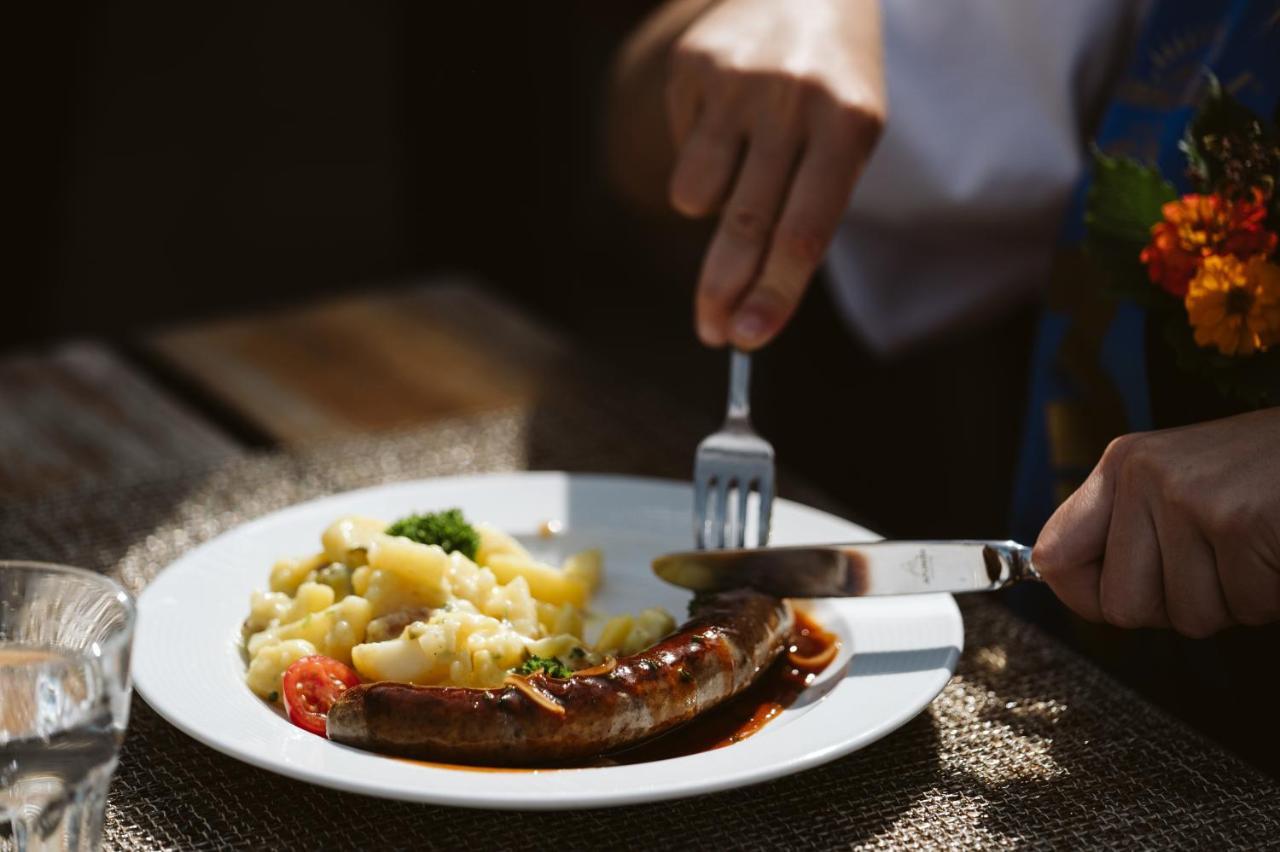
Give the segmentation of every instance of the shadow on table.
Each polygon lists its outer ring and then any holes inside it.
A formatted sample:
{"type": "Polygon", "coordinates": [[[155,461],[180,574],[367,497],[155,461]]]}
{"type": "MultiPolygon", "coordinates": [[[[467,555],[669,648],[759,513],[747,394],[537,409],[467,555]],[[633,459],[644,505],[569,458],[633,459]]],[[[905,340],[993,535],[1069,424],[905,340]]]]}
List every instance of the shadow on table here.
{"type": "Polygon", "coordinates": [[[1064,845],[1098,847],[1131,844],[1136,837],[1154,848],[1255,848],[1275,841],[1257,821],[1239,814],[1273,812],[1280,799],[1268,779],[1130,692],[1097,668],[1034,627],[1008,616],[992,601],[964,601],[967,635],[981,639],[967,647],[956,677],[932,707],[948,731],[964,738],[961,747],[951,746],[946,783],[957,794],[981,803],[981,824],[994,835],[1044,846],[1064,845]]]}
{"type": "Polygon", "coordinates": [[[181,468],[148,471],[146,479],[92,484],[59,492],[54,496],[0,507],[0,549],[6,558],[56,562],[112,574],[135,593],[187,546],[222,531],[222,525],[209,513],[201,514],[191,501],[214,475],[213,467],[206,471],[181,468]],[[156,531],[167,533],[178,517],[191,522],[177,541],[161,540],[156,531]]]}

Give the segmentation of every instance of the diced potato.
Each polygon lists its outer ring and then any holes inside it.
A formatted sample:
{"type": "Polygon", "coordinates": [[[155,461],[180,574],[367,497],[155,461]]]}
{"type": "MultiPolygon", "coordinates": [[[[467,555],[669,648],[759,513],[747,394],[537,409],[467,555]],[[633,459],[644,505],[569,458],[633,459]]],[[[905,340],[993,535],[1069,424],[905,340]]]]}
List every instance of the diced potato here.
{"type": "Polygon", "coordinates": [[[577,636],[583,635],[584,625],[582,611],[573,605],[567,603],[561,605],[553,622],[547,632],[551,634],[571,634],[577,636]]]}
{"type": "Polygon", "coordinates": [[[297,559],[283,559],[276,562],[271,571],[269,579],[269,587],[271,591],[283,593],[292,596],[309,575],[330,561],[326,554],[320,553],[309,557],[297,559]]]}
{"type": "Polygon", "coordinates": [[[322,568],[316,574],[315,582],[328,586],[334,590],[335,599],[339,600],[352,593],[353,589],[351,579],[353,570],[341,562],[333,562],[322,568]]]}
{"type": "Polygon", "coordinates": [[[349,664],[351,660],[351,649],[362,637],[372,614],[370,603],[361,597],[351,595],[321,611],[313,612],[298,620],[282,624],[251,636],[247,643],[251,657],[255,656],[264,648],[276,641],[302,639],[312,644],[319,653],[349,664]]]}
{"type": "Polygon", "coordinates": [[[299,620],[312,613],[319,612],[334,604],[335,600],[334,590],[330,587],[319,583],[306,582],[299,587],[295,595],[290,608],[280,619],[280,623],[287,623],[299,620]]]}
{"type": "MultiPolygon", "coordinates": [[[[449,678],[450,667],[455,660],[458,649],[458,626],[457,619],[452,617],[448,619],[432,618],[427,624],[415,625],[405,634],[418,644],[425,663],[425,671],[420,682],[435,683],[449,678]]],[[[469,677],[464,677],[461,682],[465,684],[469,682],[469,677]]],[[[469,675],[469,660],[467,666],[469,675]]]]}
{"type": "Polygon", "coordinates": [[[278,620],[289,611],[293,603],[289,595],[282,592],[263,592],[255,590],[251,594],[250,613],[244,624],[243,628],[246,634],[252,634],[265,629],[278,620]]]}
{"type": "Polygon", "coordinates": [[[560,660],[574,670],[599,664],[606,654],[617,655],[648,646],[675,627],[670,616],[659,610],[617,616],[606,623],[594,648],[584,640],[584,607],[603,579],[603,555],[596,549],[571,555],[560,568],[538,561],[515,538],[491,526],[477,525],[480,540],[475,559],[386,533],[385,522],[355,514],[338,519],[322,533],[324,552],[304,558],[280,560],[271,570],[269,592],[254,592],[244,628],[250,663],[246,678],[254,692],[264,696],[280,692],[282,671],[303,655],[322,654],[353,665],[364,679],[480,687],[497,686],[531,654],[560,660]],[[370,628],[373,618],[400,618],[394,630],[382,621],[370,628]]]}
{"type": "Polygon", "coordinates": [[[372,608],[368,601],[357,596],[349,595],[341,600],[327,611],[333,614],[333,619],[319,648],[321,652],[347,664],[351,664],[351,649],[363,639],[368,624],[372,617],[372,608]]]}
{"type": "MultiPolygon", "coordinates": [[[[461,649],[472,656],[474,666],[477,671],[484,670],[489,663],[503,674],[496,678],[500,682],[505,676],[506,672],[522,663],[526,656],[525,642],[522,636],[513,630],[499,628],[495,629],[488,625],[484,625],[466,635],[461,649]],[[482,653],[488,662],[483,664],[476,660],[482,653]]],[[[492,681],[492,676],[484,679],[492,681]]]]}
{"type": "Polygon", "coordinates": [[[588,590],[581,580],[569,576],[555,567],[513,555],[494,554],[486,564],[500,583],[509,583],[517,577],[524,577],[533,596],[541,601],[557,604],[569,603],[581,608],[586,605],[588,590]]]}
{"type": "Polygon", "coordinates": [[[603,577],[603,552],[598,549],[591,549],[572,555],[566,561],[562,569],[566,577],[576,580],[583,584],[589,593],[593,593],[598,589],[603,577]]]}
{"type": "Polygon", "coordinates": [[[663,610],[658,608],[651,608],[642,611],[634,618],[632,626],[620,649],[622,655],[633,654],[651,646],[674,630],[675,626],[674,618],[663,610]]]}
{"type": "Polygon", "coordinates": [[[527,644],[527,648],[530,654],[546,659],[556,658],[566,663],[576,662],[583,654],[574,654],[576,648],[585,653],[585,643],[577,636],[569,634],[558,634],[534,641],[527,644]]]}
{"type": "Polygon", "coordinates": [[[625,614],[612,617],[606,622],[595,645],[595,651],[605,655],[617,655],[631,633],[634,625],[634,620],[632,616],[625,614]]]}
{"type": "Polygon", "coordinates": [[[423,545],[404,538],[381,535],[376,537],[368,552],[370,573],[358,580],[353,574],[353,589],[364,585],[364,595],[371,603],[376,617],[404,609],[421,607],[434,608],[441,606],[451,598],[447,575],[451,568],[450,558],[438,547],[423,545]]]}
{"type": "Polygon", "coordinates": [[[494,686],[501,685],[512,668],[521,664],[524,657],[522,647],[516,656],[504,655],[499,651],[486,649],[474,651],[469,655],[465,655],[451,667],[451,675],[461,675],[461,659],[469,660],[471,682],[478,686],[494,686]]]}
{"type": "Polygon", "coordinates": [[[490,569],[481,567],[456,550],[449,555],[449,567],[446,573],[447,584],[450,591],[456,597],[469,601],[478,605],[487,599],[498,584],[496,577],[490,569]]]}
{"type": "Polygon", "coordinates": [[[352,569],[367,563],[367,551],[375,537],[383,533],[388,526],[384,521],[359,515],[351,515],[339,519],[326,528],[321,538],[324,549],[329,561],[343,563],[352,569]]]}
{"type": "Polygon", "coordinates": [[[354,593],[361,596],[365,596],[368,588],[370,575],[372,570],[367,564],[354,569],[351,577],[352,589],[354,593]]]}
{"type": "Polygon", "coordinates": [[[369,600],[375,616],[380,616],[406,609],[419,608],[433,609],[444,604],[448,597],[437,587],[415,585],[401,576],[381,569],[373,569],[369,575],[364,596],[369,600]]]}
{"type": "Polygon", "coordinates": [[[356,671],[367,680],[386,680],[402,682],[423,683],[427,682],[431,662],[417,642],[403,636],[394,640],[356,645],[352,650],[352,659],[356,671]]]}
{"type": "Polygon", "coordinates": [[[480,565],[488,565],[491,557],[495,555],[509,555],[528,560],[532,559],[531,555],[516,539],[505,532],[487,524],[482,523],[475,526],[480,538],[480,544],[477,550],[475,562],[480,565]]]}
{"type": "Polygon", "coordinates": [[[424,545],[402,537],[377,535],[368,550],[368,564],[376,570],[380,569],[399,576],[417,588],[436,590],[443,604],[445,577],[451,566],[449,556],[436,545],[424,545]]]}
{"type": "Polygon", "coordinates": [[[316,654],[317,650],[311,643],[300,639],[274,642],[260,649],[250,663],[246,677],[246,681],[251,690],[261,698],[279,700],[282,690],[282,675],[287,668],[299,659],[316,654]]]}
{"type": "Polygon", "coordinates": [[[529,585],[524,577],[517,576],[511,582],[494,588],[481,609],[485,615],[509,623],[513,628],[526,635],[537,635],[540,631],[537,613],[537,605],[530,592],[529,585]]]}
{"type": "Polygon", "coordinates": [[[489,687],[501,684],[508,671],[522,662],[526,655],[524,638],[511,627],[460,604],[452,609],[436,611],[427,622],[412,624],[395,640],[358,645],[352,651],[352,658],[357,671],[366,678],[405,681],[423,684],[449,683],[467,686],[489,687]]]}
{"type": "Polygon", "coordinates": [[[540,601],[535,601],[538,623],[542,635],[548,635],[554,632],[553,628],[560,612],[560,607],[540,601]]]}

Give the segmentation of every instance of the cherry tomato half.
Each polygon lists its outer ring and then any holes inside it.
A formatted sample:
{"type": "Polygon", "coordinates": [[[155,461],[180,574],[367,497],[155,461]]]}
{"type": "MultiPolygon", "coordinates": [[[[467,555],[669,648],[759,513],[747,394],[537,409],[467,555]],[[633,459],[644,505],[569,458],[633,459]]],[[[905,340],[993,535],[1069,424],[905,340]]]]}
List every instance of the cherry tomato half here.
{"type": "Polygon", "coordinates": [[[326,736],[326,722],[328,712],[338,697],[349,688],[359,684],[359,677],[351,668],[338,661],[324,655],[314,655],[299,659],[287,668],[283,677],[283,699],[290,721],[303,729],[321,736],[326,736]]]}

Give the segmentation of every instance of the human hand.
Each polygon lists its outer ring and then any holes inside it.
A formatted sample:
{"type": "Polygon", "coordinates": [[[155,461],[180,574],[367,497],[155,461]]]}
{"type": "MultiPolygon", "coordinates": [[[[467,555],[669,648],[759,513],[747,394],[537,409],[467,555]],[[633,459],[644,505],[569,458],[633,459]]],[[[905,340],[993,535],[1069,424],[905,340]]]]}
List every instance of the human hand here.
{"type": "Polygon", "coordinates": [[[1033,562],[1061,600],[1082,617],[1127,628],[1171,626],[1186,636],[1202,638],[1234,624],[1259,625],[1280,619],[1280,408],[1175,429],[1128,435],[1113,441],[1086,482],[1058,509],[1043,530],[1034,549],[1033,562]]]}
{"type": "Polygon", "coordinates": [[[720,212],[719,224],[705,255],[694,299],[698,336],[711,347],[728,343],[745,350],[758,348],[778,333],[793,313],[838,226],[856,180],[881,131],[886,116],[878,7],[875,0],[722,0],[699,17],[674,44],[667,90],[668,117],[678,154],[670,184],[670,201],[681,214],[696,218],[720,212]]]}

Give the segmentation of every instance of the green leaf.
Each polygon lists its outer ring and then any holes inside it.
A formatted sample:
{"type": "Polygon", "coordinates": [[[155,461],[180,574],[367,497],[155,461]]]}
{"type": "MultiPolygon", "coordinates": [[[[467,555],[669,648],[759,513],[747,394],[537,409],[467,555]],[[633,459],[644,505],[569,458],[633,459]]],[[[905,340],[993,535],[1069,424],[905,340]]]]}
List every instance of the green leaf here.
{"type": "Polygon", "coordinates": [[[1113,295],[1130,299],[1147,308],[1157,310],[1165,309],[1172,299],[1150,282],[1139,258],[1142,248],[1148,243],[1152,226],[1162,219],[1162,205],[1177,198],[1175,189],[1154,170],[1126,157],[1110,157],[1095,149],[1093,178],[1086,204],[1084,250],[1106,290],[1113,295]]]}
{"type": "Polygon", "coordinates": [[[1161,208],[1164,204],[1177,198],[1176,189],[1155,170],[1126,157],[1111,157],[1095,150],[1093,179],[1086,204],[1085,223],[1090,237],[1110,243],[1128,244],[1133,247],[1135,255],[1149,241],[1151,227],[1162,218],[1161,208]]]}

